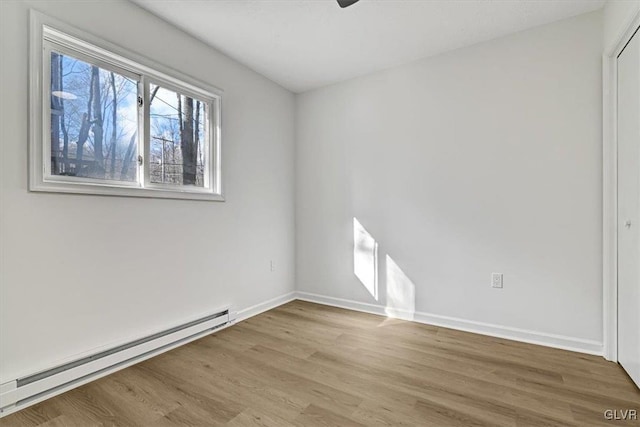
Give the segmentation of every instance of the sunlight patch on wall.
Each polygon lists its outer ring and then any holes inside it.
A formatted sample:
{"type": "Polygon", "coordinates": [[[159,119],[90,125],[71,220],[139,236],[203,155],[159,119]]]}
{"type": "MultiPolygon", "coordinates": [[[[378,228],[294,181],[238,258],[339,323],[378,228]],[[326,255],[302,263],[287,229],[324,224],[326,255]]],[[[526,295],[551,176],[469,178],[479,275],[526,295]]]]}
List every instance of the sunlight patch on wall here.
{"type": "Polygon", "coordinates": [[[354,274],[359,279],[362,284],[376,301],[378,300],[378,244],[375,240],[360,223],[354,216],[353,220],[354,258],[354,274]]]}
{"type": "Polygon", "coordinates": [[[392,317],[409,320],[413,320],[415,311],[415,286],[412,282],[392,258],[386,255],[386,310],[387,315],[392,317]]]}

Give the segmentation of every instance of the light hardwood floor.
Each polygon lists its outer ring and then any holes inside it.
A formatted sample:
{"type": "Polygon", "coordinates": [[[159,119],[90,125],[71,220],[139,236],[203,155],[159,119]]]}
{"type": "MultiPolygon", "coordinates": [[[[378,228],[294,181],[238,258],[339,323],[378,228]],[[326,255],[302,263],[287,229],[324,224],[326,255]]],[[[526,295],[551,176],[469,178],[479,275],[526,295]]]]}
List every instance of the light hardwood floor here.
{"type": "Polygon", "coordinates": [[[96,425],[149,426],[302,426],[404,425],[413,426],[597,426],[640,425],[640,421],[607,421],[604,416],[605,409],[640,409],[640,393],[618,365],[597,357],[392,319],[298,301],[294,301],[229,328],[61,395],[0,420],[0,426],[92,426],[96,425]]]}

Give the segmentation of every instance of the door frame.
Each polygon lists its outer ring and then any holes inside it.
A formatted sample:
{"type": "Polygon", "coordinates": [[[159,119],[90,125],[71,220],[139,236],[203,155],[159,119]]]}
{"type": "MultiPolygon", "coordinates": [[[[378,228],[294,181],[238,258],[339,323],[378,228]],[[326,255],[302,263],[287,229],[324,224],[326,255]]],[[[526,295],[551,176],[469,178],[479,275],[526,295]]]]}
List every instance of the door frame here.
{"type": "Polygon", "coordinates": [[[617,189],[617,116],[617,58],[640,26],[640,8],[623,27],[612,46],[606,47],[603,56],[603,355],[606,359],[614,362],[618,362],[618,302],[618,267],[617,216],[618,212],[617,205],[618,200],[617,189]]]}

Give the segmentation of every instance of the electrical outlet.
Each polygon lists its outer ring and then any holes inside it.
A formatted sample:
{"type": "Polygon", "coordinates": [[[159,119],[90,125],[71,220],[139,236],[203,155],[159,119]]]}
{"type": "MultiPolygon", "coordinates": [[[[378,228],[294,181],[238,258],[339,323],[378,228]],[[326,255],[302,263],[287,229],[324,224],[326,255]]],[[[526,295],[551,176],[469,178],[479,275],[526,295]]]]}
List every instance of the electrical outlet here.
{"type": "Polygon", "coordinates": [[[503,274],[501,273],[492,273],[492,279],[491,286],[494,288],[503,288],[503,274]]]}
{"type": "Polygon", "coordinates": [[[275,263],[272,259],[270,262],[270,271],[273,272],[275,271],[275,263]]]}

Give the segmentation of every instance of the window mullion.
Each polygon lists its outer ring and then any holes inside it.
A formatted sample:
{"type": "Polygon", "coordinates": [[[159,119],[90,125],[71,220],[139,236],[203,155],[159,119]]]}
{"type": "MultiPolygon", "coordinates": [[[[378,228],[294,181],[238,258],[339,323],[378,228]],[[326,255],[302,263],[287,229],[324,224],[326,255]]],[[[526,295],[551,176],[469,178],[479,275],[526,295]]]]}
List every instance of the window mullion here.
{"type": "Polygon", "coordinates": [[[141,83],[143,105],[140,109],[140,117],[141,137],[139,143],[139,152],[143,161],[138,163],[138,167],[140,172],[141,186],[144,187],[148,187],[149,178],[150,142],[150,87],[148,78],[146,76],[142,76],[141,83]]]}

